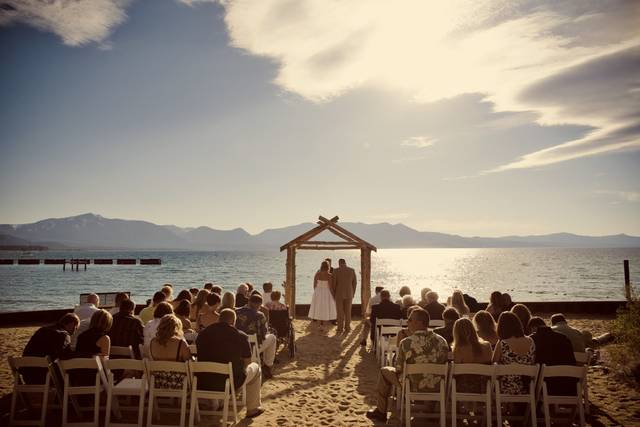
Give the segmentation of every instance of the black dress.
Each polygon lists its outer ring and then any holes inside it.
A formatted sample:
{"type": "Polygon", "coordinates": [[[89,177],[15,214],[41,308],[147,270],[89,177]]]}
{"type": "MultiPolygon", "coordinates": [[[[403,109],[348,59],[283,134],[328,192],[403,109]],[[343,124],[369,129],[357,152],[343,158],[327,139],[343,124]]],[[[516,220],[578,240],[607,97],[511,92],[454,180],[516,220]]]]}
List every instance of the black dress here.
{"type": "MultiPolygon", "coordinates": [[[[95,356],[100,355],[101,351],[100,347],[95,343],[102,337],[106,335],[106,332],[92,328],[80,334],[78,337],[76,346],[75,357],[82,358],[91,358],[95,356]]],[[[77,369],[73,371],[73,375],[70,375],[70,379],[73,385],[93,385],[95,382],[95,377],[96,371],[92,369],[77,369]]]]}

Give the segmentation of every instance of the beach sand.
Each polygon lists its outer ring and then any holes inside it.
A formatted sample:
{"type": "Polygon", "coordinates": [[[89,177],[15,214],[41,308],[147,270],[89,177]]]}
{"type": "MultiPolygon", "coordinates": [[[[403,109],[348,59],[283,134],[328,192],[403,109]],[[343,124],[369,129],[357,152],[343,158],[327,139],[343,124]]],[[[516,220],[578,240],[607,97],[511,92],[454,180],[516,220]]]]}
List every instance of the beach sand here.
{"type": "MultiPolygon", "coordinates": [[[[379,368],[373,355],[359,344],[363,325],[358,321],[352,322],[352,332],[345,336],[336,336],[334,327],[320,327],[306,320],[296,320],[294,324],[297,338],[297,355],[291,360],[284,351],[278,354],[279,361],[274,370],[274,378],[265,382],[262,388],[263,406],[267,412],[253,420],[241,419],[239,426],[370,426],[375,424],[365,417],[365,413],[375,402],[375,388],[379,368]]],[[[636,388],[615,378],[612,367],[602,364],[589,367],[589,381],[592,415],[588,420],[588,426],[640,426],[640,393],[636,388]]],[[[12,380],[5,357],[19,355],[36,327],[0,328],[0,389],[1,420],[6,424],[12,380]]],[[[592,316],[573,316],[569,321],[575,328],[591,330],[594,336],[609,331],[611,319],[592,316]]],[[[608,346],[601,349],[602,358],[606,363],[608,346]]],[[[397,419],[392,418],[387,425],[399,426],[397,419]]],[[[203,420],[202,425],[216,425],[211,421],[203,420]]],[[[57,425],[60,421],[53,419],[52,424],[57,425]]]]}

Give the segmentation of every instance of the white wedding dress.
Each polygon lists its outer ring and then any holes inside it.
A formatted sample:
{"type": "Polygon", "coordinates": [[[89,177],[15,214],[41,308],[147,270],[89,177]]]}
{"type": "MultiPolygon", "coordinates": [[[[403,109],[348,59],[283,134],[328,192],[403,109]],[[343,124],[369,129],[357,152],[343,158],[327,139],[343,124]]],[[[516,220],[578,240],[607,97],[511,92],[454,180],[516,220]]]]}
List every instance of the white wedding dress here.
{"type": "Polygon", "coordinates": [[[318,280],[317,285],[313,293],[308,317],[311,319],[324,321],[335,320],[337,317],[335,301],[330,289],[329,282],[325,280],[318,280]]]}

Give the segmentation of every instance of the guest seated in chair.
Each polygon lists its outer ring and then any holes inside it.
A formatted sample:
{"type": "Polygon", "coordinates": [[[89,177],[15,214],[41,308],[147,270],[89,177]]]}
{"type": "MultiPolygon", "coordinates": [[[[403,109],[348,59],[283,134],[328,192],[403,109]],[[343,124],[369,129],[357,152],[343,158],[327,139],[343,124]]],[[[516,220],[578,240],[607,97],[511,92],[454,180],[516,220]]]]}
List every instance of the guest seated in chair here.
{"type": "Polygon", "coordinates": [[[255,294],[250,297],[247,305],[236,310],[237,317],[236,322],[236,328],[248,334],[256,334],[260,351],[263,355],[264,365],[262,369],[265,378],[270,378],[272,375],[272,368],[274,363],[276,350],[276,339],[275,335],[268,333],[267,326],[267,320],[263,313],[259,310],[262,304],[262,298],[259,294],[255,294]]]}
{"type": "MultiPolygon", "coordinates": [[[[400,343],[395,367],[381,367],[377,388],[377,407],[366,413],[367,418],[374,420],[387,421],[387,402],[393,385],[400,387],[400,380],[404,364],[427,363],[446,364],[449,349],[445,339],[427,329],[430,321],[428,313],[424,310],[420,308],[411,311],[407,326],[414,332],[400,343]]],[[[412,391],[430,392],[439,388],[441,377],[427,374],[417,374],[410,377],[412,391]]]]}
{"type": "Polygon", "coordinates": [[[460,315],[456,309],[452,307],[448,307],[443,313],[443,318],[445,325],[434,329],[435,333],[443,337],[450,346],[453,342],[453,328],[455,323],[460,317],[460,315]]]}
{"type": "MultiPolygon", "coordinates": [[[[231,308],[221,310],[219,321],[205,328],[198,336],[196,342],[199,361],[206,361],[222,363],[232,363],[234,388],[239,391],[243,384],[246,385],[247,417],[252,418],[261,414],[265,411],[261,406],[261,373],[260,366],[256,363],[251,361],[251,351],[247,335],[235,328],[236,314],[231,308]]],[[[198,373],[198,387],[207,390],[224,390],[224,378],[216,374],[198,373]]]]}
{"type": "Polygon", "coordinates": [[[108,334],[111,340],[112,346],[122,346],[124,347],[131,346],[137,359],[141,358],[139,350],[139,345],[144,343],[143,325],[141,320],[133,315],[135,304],[133,300],[127,299],[122,301],[119,308],[119,312],[113,315],[113,324],[108,334]]]}
{"type": "Polygon", "coordinates": [[[268,310],[273,311],[288,310],[288,306],[280,302],[281,296],[281,292],[279,291],[271,291],[270,296],[271,300],[265,304],[265,306],[268,310]]]}
{"type": "Polygon", "coordinates": [[[370,320],[371,326],[370,336],[372,343],[375,342],[376,324],[376,319],[402,319],[402,313],[401,308],[398,304],[394,304],[390,299],[390,292],[386,289],[381,291],[380,296],[381,300],[379,304],[373,306],[370,320]]]}

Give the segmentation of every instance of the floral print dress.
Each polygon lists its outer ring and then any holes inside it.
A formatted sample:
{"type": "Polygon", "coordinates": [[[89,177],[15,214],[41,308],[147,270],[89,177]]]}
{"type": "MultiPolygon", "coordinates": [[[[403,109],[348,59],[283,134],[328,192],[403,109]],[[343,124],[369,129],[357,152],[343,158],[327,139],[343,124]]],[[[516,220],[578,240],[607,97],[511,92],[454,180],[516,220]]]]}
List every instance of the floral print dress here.
{"type": "MultiPolygon", "coordinates": [[[[502,353],[499,363],[504,365],[513,364],[520,364],[533,365],[535,361],[535,342],[530,338],[530,348],[526,354],[520,355],[514,352],[506,341],[502,340],[499,343],[502,353]]],[[[529,378],[518,375],[505,375],[500,378],[500,385],[501,393],[506,394],[526,394],[529,386],[529,378]]]]}

